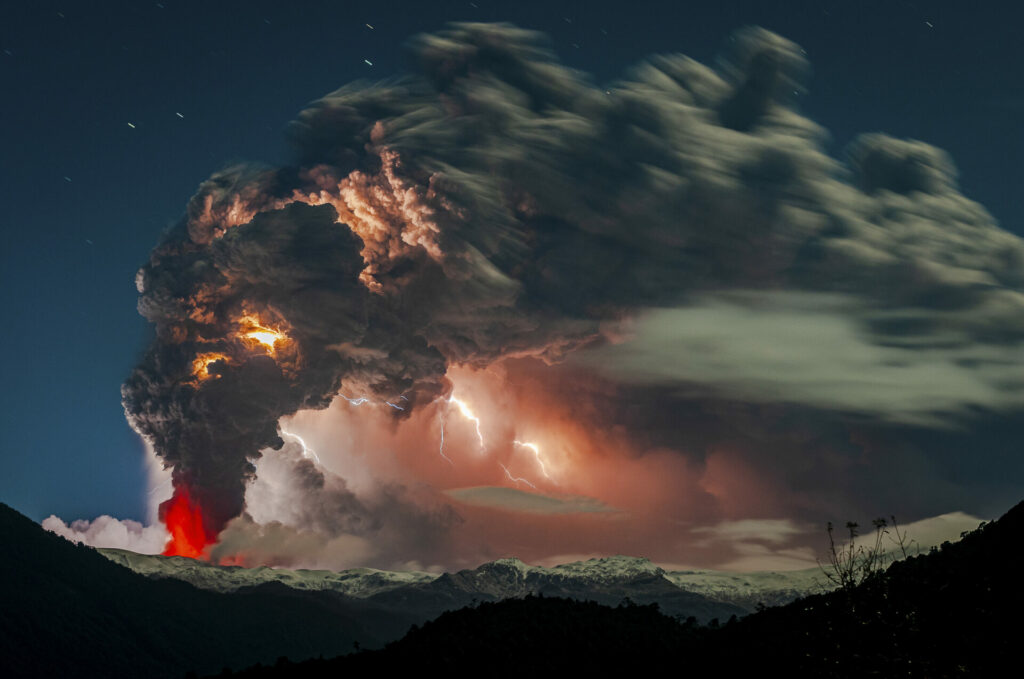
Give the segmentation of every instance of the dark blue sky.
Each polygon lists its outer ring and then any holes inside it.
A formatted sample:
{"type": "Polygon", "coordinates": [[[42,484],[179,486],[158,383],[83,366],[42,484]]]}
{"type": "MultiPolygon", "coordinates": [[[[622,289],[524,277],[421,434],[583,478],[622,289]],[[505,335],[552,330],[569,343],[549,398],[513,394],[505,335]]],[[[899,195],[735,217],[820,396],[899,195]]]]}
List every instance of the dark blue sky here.
{"type": "Polygon", "coordinates": [[[38,520],[52,513],[69,518],[105,514],[141,518],[145,484],[138,441],[125,422],[118,389],[148,340],[148,329],[135,310],[134,274],[164,229],[179,218],[197,184],[220,167],[237,160],[286,161],[284,126],[308,102],[356,78],[383,78],[402,70],[402,42],[418,32],[435,30],[452,20],[508,21],[547,32],[563,61],[607,81],[649,53],[678,51],[709,62],[733,28],[758,23],[805,47],[814,71],[803,109],[832,132],[835,155],[857,132],[877,131],[924,140],[949,151],[958,165],[965,194],[982,203],[1011,231],[1024,232],[1019,160],[1024,154],[1024,61],[1016,34],[1022,17],[1009,3],[917,2],[569,2],[298,2],[296,8],[273,2],[164,2],[49,3],[5,4],[0,15],[0,151],[0,216],[3,307],[5,311],[0,469],[0,500],[38,520]]]}

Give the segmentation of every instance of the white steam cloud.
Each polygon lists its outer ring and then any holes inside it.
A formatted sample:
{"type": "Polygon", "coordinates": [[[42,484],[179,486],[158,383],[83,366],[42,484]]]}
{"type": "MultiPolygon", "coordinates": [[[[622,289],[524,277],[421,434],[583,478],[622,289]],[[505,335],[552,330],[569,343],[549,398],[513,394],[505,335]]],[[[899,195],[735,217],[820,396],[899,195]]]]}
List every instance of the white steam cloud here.
{"type": "Polygon", "coordinates": [[[85,520],[76,520],[68,524],[54,514],[42,521],[42,527],[73,542],[85,544],[92,547],[124,549],[143,554],[156,554],[162,551],[168,540],[168,533],[161,524],[144,525],[136,521],[128,519],[122,520],[106,515],[102,515],[91,521],[85,520]]]}

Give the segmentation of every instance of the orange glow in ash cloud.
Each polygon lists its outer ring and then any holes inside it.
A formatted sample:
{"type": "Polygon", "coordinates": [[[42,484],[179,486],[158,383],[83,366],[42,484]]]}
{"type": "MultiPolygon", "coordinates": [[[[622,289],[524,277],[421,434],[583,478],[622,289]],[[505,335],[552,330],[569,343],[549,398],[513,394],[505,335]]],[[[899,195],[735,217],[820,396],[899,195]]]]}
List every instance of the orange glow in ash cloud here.
{"type": "Polygon", "coordinates": [[[215,377],[219,377],[219,375],[210,372],[210,366],[218,361],[229,362],[229,358],[225,354],[216,352],[202,353],[196,356],[192,363],[192,374],[197,380],[202,381],[215,377]]]}
{"type": "Polygon", "coordinates": [[[249,340],[272,356],[276,353],[280,345],[289,341],[288,335],[276,328],[271,327],[254,314],[245,314],[238,321],[240,327],[239,336],[245,339],[249,340]]]}

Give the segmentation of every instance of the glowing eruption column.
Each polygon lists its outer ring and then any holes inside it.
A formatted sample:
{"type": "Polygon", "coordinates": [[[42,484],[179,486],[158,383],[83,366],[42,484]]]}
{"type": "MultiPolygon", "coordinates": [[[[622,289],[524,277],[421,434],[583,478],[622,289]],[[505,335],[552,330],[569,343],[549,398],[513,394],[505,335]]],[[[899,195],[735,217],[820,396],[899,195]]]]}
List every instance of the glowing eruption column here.
{"type": "Polygon", "coordinates": [[[201,509],[191,496],[187,488],[180,486],[175,488],[172,498],[161,505],[160,514],[171,536],[163,552],[164,556],[182,556],[192,558],[200,558],[208,545],[214,542],[215,536],[209,535],[205,529],[201,509]]]}

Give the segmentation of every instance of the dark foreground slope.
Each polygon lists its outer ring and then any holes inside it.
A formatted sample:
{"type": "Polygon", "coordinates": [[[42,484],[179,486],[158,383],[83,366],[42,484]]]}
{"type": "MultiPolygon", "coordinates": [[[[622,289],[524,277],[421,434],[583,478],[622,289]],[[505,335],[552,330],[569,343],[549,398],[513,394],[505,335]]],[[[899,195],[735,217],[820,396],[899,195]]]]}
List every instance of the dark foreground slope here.
{"type": "Polygon", "coordinates": [[[997,669],[1015,655],[1024,607],[1020,573],[1024,572],[1024,506],[1020,504],[1000,519],[933,553],[906,559],[854,589],[805,598],[783,607],[766,610],[720,628],[696,627],[662,615],[652,606],[621,606],[615,609],[592,603],[536,597],[486,604],[444,615],[383,649],[336,659],[249,669],[244,677],[332,677],[388,672],[444,672],[448,677],[484,673],[490,676],[548,676],[593,672],[604,677],[614,673],[659,670],[727,676],[766,676],[777,672],[799,677],[918,677],[1001,676],[997,669]]]}
{"type": "Polygon", "coordinates": [[[717,648],[744,647],[745,666],[752,669],[762,665],[754,659],[762,658],[777,666],[800,669],[804,675],[835,676],[1006,676],[1000,667],[1016,656],[1020,643],[1019,631],[1024,625],[1024,591],[1020,586],[1024,567],[1024,503],[1019,504],[999,519],[932,553],[898,562],[853,590],[809,597],[777,609],[769,609],[744,619],[715,636],[717,648]]]}
{"type": "Polygon", "coordinates": [[[357,641],[361,648],[377,648],[402,636],[412,626],[479,601],[491,601],[533,592],[615,604],[627,597],[643,603],[657,601],[669,612],[703,620],[745,613],[743,608],[679,589],[666,579],[663,572],[643,560],[625,559],[611,575],[598,578],[541,572],[509,559],[358,599],[335,591],[295,589],[274,580],[226,594],[203,590],[176,579],[151,579],[135,573],[85,547],[77,546],[47,531],[0,503],[0,538],[7,547],[0,555],[0,676],[180,676],[189,670],[206,673],[273,661],[282,656],[297,660],[320,656],[332,657],[351,651],[357,641]]]}
{"type": "Polygon", "coordinates": [[[485,676],[490,677],[611,676],[620,672],[671,668],[688,638],[699,639],[707,633],[703,628],[688,626],[660,613],[656,605],[626,604],[613,608],[592,601],[532,596],[487,603],[443,614],[437,620],[411,630],[403,639],[388,646],[385,650],[365,652],[332,660],[313,660],[296,664],[280,661],[273,666],[252,668],[238,675],[247,679],[295,677],[323,679],[350,676],[485,676]]]}
{"type": "Polygon", "coordinates": [[[92,677],[181,677],[186,671],[215,672],[224,667],[239,668],[285,656],[296,659],[338,655],[352,650],[354,641],[372,647],[407,630],[411,621],[336,594],[301,592],[274,583],[231,595],[204,591],[178,580],[153,581],[115,564],[87,547],[77,546],[48,532],[4,504],[0,504],[0,623],[0,677],[92,677]]]}

